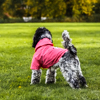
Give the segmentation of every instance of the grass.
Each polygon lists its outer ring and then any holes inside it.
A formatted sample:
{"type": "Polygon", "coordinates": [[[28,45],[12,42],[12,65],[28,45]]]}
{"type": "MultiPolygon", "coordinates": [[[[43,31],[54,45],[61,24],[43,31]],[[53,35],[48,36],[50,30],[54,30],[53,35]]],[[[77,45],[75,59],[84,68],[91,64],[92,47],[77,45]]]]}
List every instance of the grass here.
{"type": "Polygon", "coordinates": [[[12,24],[0,24],[0,100],[100,100],[100,23],[14,23],[12,24]],[[63,30],[67,29],[70,33],[70,37],[73,39],[72,42],[77,48],[78,52],[78,54],[81,64],[82,71],[87,81],[87,83],[89,87],[87,88],[83,88],[78,90],[74,90],[70,88],[68,84],[64,79],[59,69],[57,72],[57,82],[56,84],[44,85],[45,79],[46,70],[43,70],[43,71],[40,84],[30,86],[31,74],[31,72],[30,67],[32,58],[34,53],[34,49],[31,47],[32,43],[32,38],[34,33],[37,28],[43,26],[44,26],[50,30],[53,36],[53,41],[55,46],[60,47],[62,47],[61,40],[62,42],[61,34],[63,30]]]}

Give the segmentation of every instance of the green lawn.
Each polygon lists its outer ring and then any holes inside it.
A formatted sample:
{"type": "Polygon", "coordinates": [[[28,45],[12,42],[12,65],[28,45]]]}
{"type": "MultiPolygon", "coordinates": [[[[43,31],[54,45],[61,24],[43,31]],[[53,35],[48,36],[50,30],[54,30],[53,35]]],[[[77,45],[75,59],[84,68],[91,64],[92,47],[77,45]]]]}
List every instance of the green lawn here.
{"type": "Polygon", "coordinates": [[[14,23],[12,24],[0,24],[0,100],[100,100],[100,23],[14,23]],[[45,85],[45,78],[46,70],[43,70],[43,71],[40,84],[30,86],[31,75],[31,71],[30,68],[31,62],[34,52],[34,50],[31,45],[32,45],[32,38],[34,33],[37,28],[43,26],[44,26],[50,30],[53,36],[53,41],[55,46],[59,47],[63,47],[61,43],[62,39],[61,34],[63,30],[68,30],[72,39],[72,43],[77,47],[79,59],[80,59],[82,71],[87,81],[88,87],[89,88],[84,88],[77,90],[71,89],[67,82],[64,79],[59,69],[57,72],[57,82],[58,83],[54,84],[45,85]]]}

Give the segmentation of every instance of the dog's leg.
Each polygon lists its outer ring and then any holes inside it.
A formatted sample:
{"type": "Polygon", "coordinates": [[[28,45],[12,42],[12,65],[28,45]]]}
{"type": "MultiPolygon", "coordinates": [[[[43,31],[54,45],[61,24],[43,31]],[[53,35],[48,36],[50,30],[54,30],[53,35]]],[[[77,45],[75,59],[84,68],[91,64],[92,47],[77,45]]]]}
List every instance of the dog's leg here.
{"type": "Polygon", "coordinates": [[[77,68],[78,74],[78,78],[81,86],[84,87],[88,87],[85,79],[82,73],[80,65],[80,61],[79,64],[77,68]]]}
{"type": "Polygon", "coordinates": [[[73,65],[76,69],[77,76],[79,81],[79,84],[83,87],[88,87],[85,79],[83,75],[81,70],[79,58],[76,56],[75,55],[75,59],[73,61],[73,65]]]}
{"type": "Polygon", "coordinates": [[[46,78],[45,82],[46,84],[51,83],[55,83],[56,81],[56,70],[55,69],[51,67],[51,68],[48,69],[46,73],[46,78]]]}
{"type": "Polygon", "coordinates": [[[31,84],[36,84],[40,82],[40,81],[42,70],[41,69],[39,70],[32,70],[31,80],[31,84]]]}
{"type": "Polygon", "coordinates": [[[78,90],[79,86],[79,83],[77,75],[77,71],[75,67],[73,65],[72,61],[67,59],[66,57],[62,58],[61,58],[59,62],[60,62],[59,65],[61,71],[63,75],[63,76],[65,79],[73,89],[77,88],[78,90]],[[68,60],[68,61],[67,62],[67,60],[68,60]]]}
{"type": "MultiPolygon", "coordinates": [[[[64,67],[65,66],[61,66],[60,68],[64,78],[65,78],[65,79],[73,89],[77,88],[78,90],[79,86],[79,83],[77,77],[76,71],[74,69],[73,71],[64,67]]],[[[67,65],[66,67],[68,67],[67,65]]]]}
{"type": "Polygon", "coordinates": [[[80,86],[81,85],[83,87],[88,87],[88,86],[84,77],[85,76],[79,75],[80,86]]]}

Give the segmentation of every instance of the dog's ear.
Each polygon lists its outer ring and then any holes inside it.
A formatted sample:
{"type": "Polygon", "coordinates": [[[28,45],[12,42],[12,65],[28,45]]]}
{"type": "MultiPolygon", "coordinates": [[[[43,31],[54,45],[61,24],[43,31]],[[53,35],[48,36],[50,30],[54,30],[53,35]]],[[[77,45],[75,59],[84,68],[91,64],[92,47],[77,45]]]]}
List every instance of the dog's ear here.
{"type": "Polygon", "coordinates": [[[43,32],[42,33],[43,29],[41,28],[37,28],[37,31],[36,29],[35,33],[33,37],[33,41],[32,46],[33,47],[35,48],[37,43],[38,43],[39,40],[41,35],[43,32]]]}
{"type": "Polygon", "coordinates": [[[33,36],[33,40],[32,47],[34,47],[35,48],[37,44],[40,39],[41,38],[36,35],[36,34],[33,36]]]}
{"type": "Polygon", "coordinates": [[[36,40],[34,35],[33,40],[32,47],[34,47],[35,49],[36,44],[36,40]]]}

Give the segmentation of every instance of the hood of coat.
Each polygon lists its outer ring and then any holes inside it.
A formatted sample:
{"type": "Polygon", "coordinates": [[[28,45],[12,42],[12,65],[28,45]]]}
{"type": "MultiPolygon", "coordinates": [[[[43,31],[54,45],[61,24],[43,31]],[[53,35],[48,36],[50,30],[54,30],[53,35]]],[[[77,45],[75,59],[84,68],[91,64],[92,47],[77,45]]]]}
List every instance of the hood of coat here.
{"type": "Polygon", "coordinates": [[[49,45],[53,46],[53,44],[50,39],[46,38],[44,38],[40,40],[37,44],[35,48],[35,51],[37,51],[37,49],[43,46],[49,45]]]}

